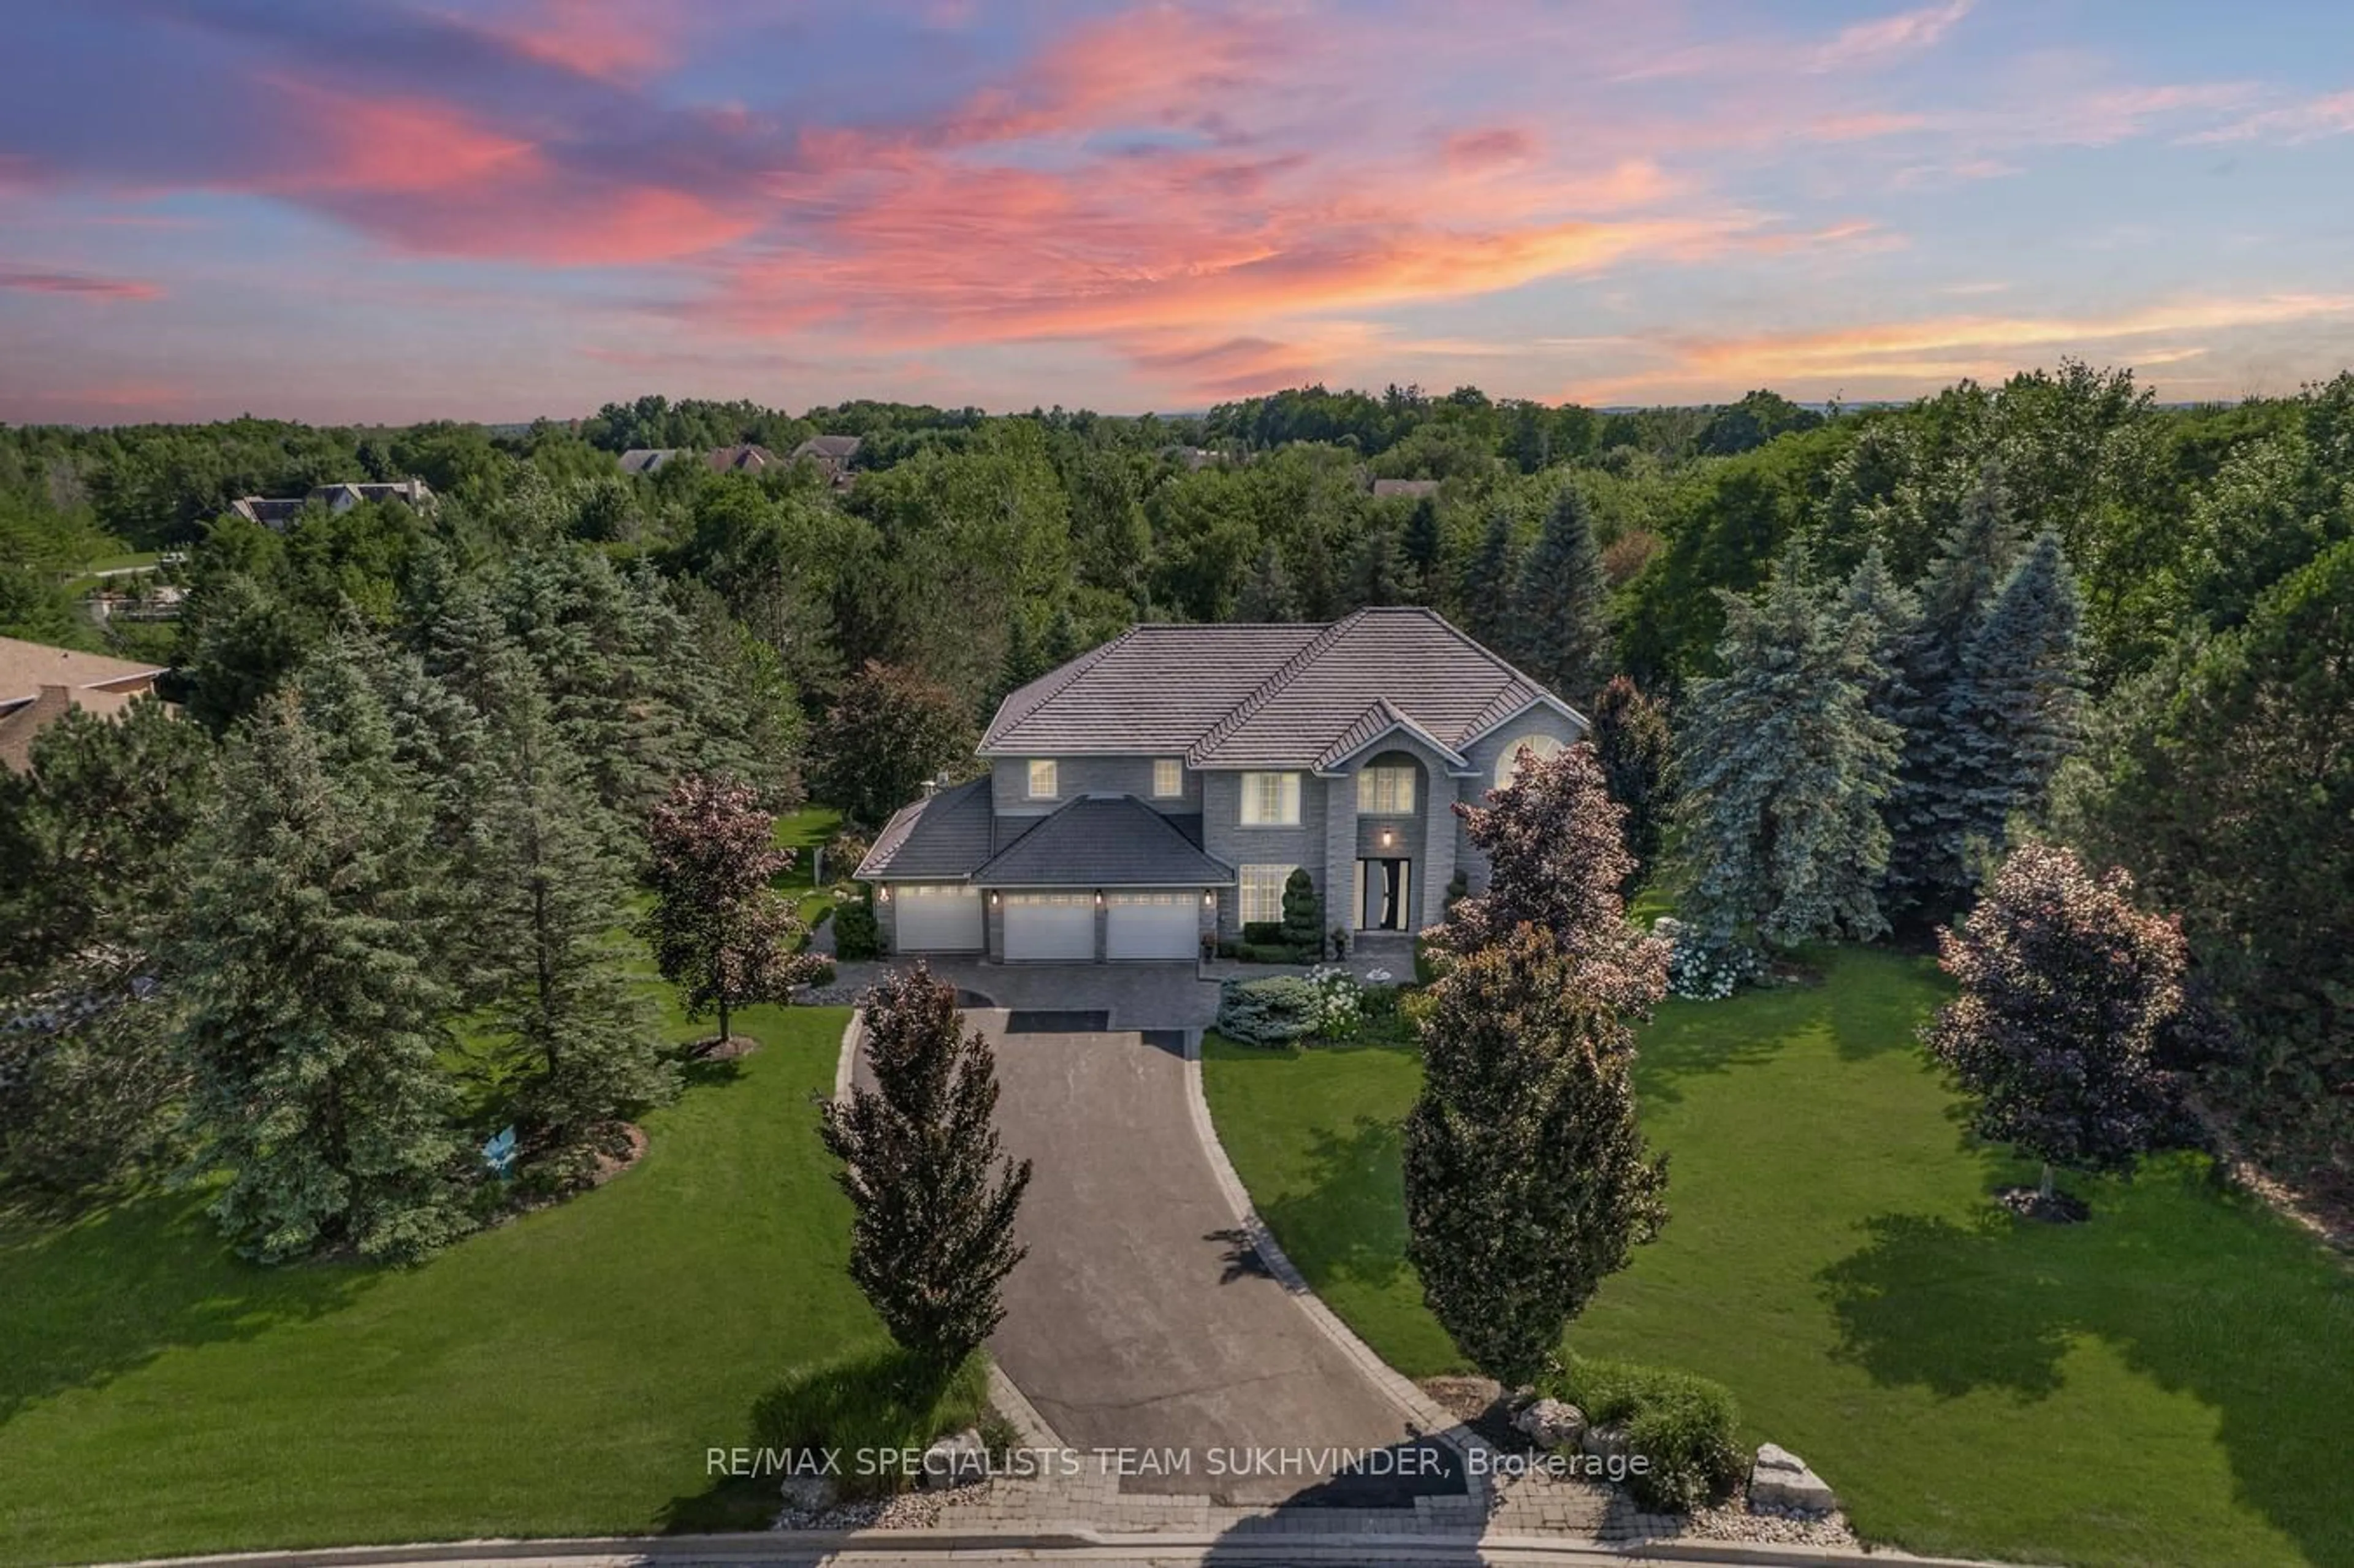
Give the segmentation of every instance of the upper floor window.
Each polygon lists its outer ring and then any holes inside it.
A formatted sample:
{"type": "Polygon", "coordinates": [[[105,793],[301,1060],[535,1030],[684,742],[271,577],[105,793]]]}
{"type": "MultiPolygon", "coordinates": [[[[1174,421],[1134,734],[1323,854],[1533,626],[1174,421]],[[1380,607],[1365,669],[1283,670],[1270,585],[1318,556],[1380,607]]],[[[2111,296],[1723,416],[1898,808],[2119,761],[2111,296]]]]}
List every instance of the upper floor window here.
{"type": "Polygon", "coordinates": [[[1299,775],[1287,772],[1245,772],[1241,777],[1240,822],[1245,826],[1298,825],[1300,810],[1299,775]]]}
{"type": "Polygon", "coordinates": [[[1410,814],[1416,808],[1416,768],[1407,765],[1368,767],[1358,772],[1357,805],[1360,814],[1410,814]]]}
{"type": "Polygon", "coordinates": [[[1517,775],[1524,758],[1542,760],[1552,757],[1563,748],[1563,742],[1549,735],[1535,733],[1521,736],[1508,743],[1499,757],[1494,768],[1494,787],[1500,789],[1509,786],[1517,775]]]}
{"type": "Polygon", "coordinates": [[[1052,759],[1033,759],[1027,765],[1027,794],[1030,799],[1054,799],[1057,794],[1057,763],[1052,759]]]}
{"type": "Polygon", "coordinates": [[[1164,799],[1181,797],[1183,791],[1182,761],[1176,758],[1160,758],[1153,761],[1152,793],[1154,797],[1164,799]]]}

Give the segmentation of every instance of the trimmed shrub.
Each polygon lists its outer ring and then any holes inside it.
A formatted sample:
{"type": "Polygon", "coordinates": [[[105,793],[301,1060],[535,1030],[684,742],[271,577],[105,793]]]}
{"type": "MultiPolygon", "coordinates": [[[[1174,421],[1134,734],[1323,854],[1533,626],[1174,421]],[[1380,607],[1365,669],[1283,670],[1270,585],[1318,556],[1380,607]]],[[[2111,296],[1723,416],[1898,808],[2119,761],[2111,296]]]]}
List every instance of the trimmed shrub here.
{"type": "Polygon", "coordinates": [[[1745,1457],[1736,1437],[1739,1410],[1730,1390],[1712,1381],[1670,1370],[1631,1363],[1570,1357],[1567,1366],[1547,1375],[1539,1391],[1579,1406],[1592,1424],[1623,1425],[1631,1452],[1648,1460],[1642,1472],[1628,1474],[1626,1485],[1638,1505],[1649,1511],[1684,1511],[1726,1496],[1744,1473],[1745,1457]]]}
{"type": "Polygon", "coordinates": [[[1294,869],[1287,879],[1282,895],[1281,939],[1293,946],[1310,950],[1314,957],[1320,957],[1325,938],[1320,904],[1311,878],[1304,869],[1294,869]]]}
{"type": "Polygon", "coordinates": [[[836,956],[842,960],[863,960],[878,959],[883,956],[883,945],[879,921],[873,905],[871,888],[862,898],[837,906],[833,917],[836,956]]]}
{"type": "Polygon", "coordinates": [[[1278,976],[1260,979],[1237,979],[1223,981],[1214,1028],[1228,1037],[1246,1044],[1263,1045],[1287,1044],[1304,1038],[1315,1029],[1323,1002],[1318,988],[1299,977],[1278,976]]]}
{"type": "Polygon", "coordinates": [[[830,986],[835,982],[837,976],[834,961],[821,956],[814,969],[805,983],[806,987],[820,987],[830,986]]]}
{"type": "Polygon", "coordinates": [[[1233,955],[1241,962],[1291,965],[1311,963],[1314,959],[1314,953],[1278,942],[1257,943],[1246,941],[1234,946],[1233,955]]]}
{"type": "Polygon", "coordinates": [[[801,1453],[833,1450],[840,1454],[838,1485],[845,1501],[875,1498],[911,1489],[918,1476],[856,1463],[856,1451],[922,1449],[941,1436],[981,1423],[988,1405],[986,1359],[977,1352],[943,1381],[927,1373],[916,1358],[895,1348],[885,1351],[797,1370],[755,1403],[753,1416],[755,1444],[769,1450],[801,1453]]]}
{"type": "Polygon", "coordinates": [[[1282,946],[1286,941],[1282,921],[1251,921],[1244,923],[1241,928],[1241,939],[1246,944],[1258,946],[1282,946]]]}

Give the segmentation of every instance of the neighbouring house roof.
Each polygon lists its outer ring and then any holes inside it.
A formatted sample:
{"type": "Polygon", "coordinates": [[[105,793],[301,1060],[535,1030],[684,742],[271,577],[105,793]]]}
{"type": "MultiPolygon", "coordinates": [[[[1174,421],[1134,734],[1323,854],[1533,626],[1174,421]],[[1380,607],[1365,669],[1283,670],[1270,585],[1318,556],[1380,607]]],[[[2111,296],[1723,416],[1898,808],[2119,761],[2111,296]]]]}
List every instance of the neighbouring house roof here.
{"type": "Polygon", "coordinates": [[[240,517],[265,526],[275,526],[292,521],[307,503],[307,498],[270,498],[249,496],[236,499],[230,503],[230,511],[240,517]]]}
{"type": "MultiPolygon", "coordinates": [[[[1129,795],[1079,797],[1045,817],[970,873],[975,885],[1013,887],[1078,886],[1196,887],[1231,885],[1235,880],[1234,869],[1204,853],[1178,820],[1150,809],[1129,795]]],[[[1199,818],[1191,819],[1198,836],[1199,818]]]]}
{"type": "Polygon", "coordinates": [[[889,820],[854,874],[860,877],[961,879],[991,856],[993,847],[991,781],[984,778],[934,794],[903,808],[889,820]]]}
{"type": "Polygon", "coordinates": [[[339,514],[365,502],[401,502],[421,511],[434,505],[437,497],[429,485],[419,478],[396,482],[345,482],[315,486],[302,497],[292,498],[239,497],[230,503],[229,510],[236,514],[260,524],[275,527],[292,522],[308,506],[316,505],[339,514]]]}
{"type": "Polygon", "coordinates": [[[682,454],[682,449],[631,449],[621,453],[619,461],[620,469],[626,474],[635,475],[653,472],[682,454]]]}
{"type": "Polygon", "coordinates": [[[854,435],[818,435],[804,440],[793,450],[791,456],[796,459],[806,457],[832,460],[838,462],[846,461],[854,457],[863,444],[863,438],[854,435]]]}
{"type": "Polygon", "coordinates": [[[1143,625],[1013,693],[1001,705],[981,746],[982,755],[1177,754],[1196,768],[1330,768],[1393,730],[1410,732],[1454,762],[1475,739],[1533,705],[1552,705],[1583,725],[1584,716],[1428,609],[1410,607],[1364,609],[1329,625],[1143,625]]]}
{"type": "Polygon", "coordinates": [[[1440,482],[1436,480],[1377,479],[1373,482],[1372,493],[1375,498],[1399,497],[1413,498],[1436,497],[1440,490],[1440,482]]]}
{"type": "Polygon", "coordinates": [[[107,717],[118,714],[135,697],[152,692],[154,680],[164,669],[97,654],[0,637],[0,768],[21,770],[28,767],[34,736],[69,710],[78,707],[107,717]]]}
{"type": "Polygon", "coordinates": [[[0,636],[0,710],[34,700],[46,686],[61,686],[76,691],[115,690],[129,694],[148,689],[154,679],[166,673],[166,669],[106,655],[60,648],[0,636]]]}
{"type": "Polygon", "coordinates": [[[721,472],[732,471],[758,472],[776,463],[775,455],[763,446],[753,444],[742,444],[716,449],[705,454],[705,461],[713,471],[721,472]]]}

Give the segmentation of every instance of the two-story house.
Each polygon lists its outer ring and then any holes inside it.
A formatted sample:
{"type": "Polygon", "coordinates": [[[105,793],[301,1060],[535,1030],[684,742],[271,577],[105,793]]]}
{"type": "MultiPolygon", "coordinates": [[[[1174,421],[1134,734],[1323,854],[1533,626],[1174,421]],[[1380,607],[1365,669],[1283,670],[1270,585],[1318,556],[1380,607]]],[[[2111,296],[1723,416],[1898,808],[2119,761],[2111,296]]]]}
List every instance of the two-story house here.
{"type": "Polygon", "coordinates": [[[1507,781],[1524,755],[1545,756],[1586,734],[1585,717],[1428,609],[1368,609],[1329,625],[1141,625],[1013,693],[1002,703],[979,747],[988,776],[927,797],[894,815],[854,874],[875,885],[884,935],[892,953],[957,953],[1011,962],[1194,959],[1206,933],[1235,937],[1246,923],[1280,919],[1283,885],[1295,867],[1306,869],[1322,901],[1324,926],[1407,934],[1439,920],[1447,886],[1459,869],[1477,891],[1486,872],[1452,808],[1507,781]]]}

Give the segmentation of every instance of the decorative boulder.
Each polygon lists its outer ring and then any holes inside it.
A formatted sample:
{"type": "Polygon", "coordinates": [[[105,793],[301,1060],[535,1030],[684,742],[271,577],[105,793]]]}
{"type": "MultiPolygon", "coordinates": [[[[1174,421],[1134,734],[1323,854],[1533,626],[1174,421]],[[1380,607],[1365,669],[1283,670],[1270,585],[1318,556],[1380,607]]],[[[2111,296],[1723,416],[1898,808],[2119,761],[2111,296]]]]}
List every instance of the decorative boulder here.
{"type": "Polygon", "coordinates": [[[821,1474],[811,1475],[787,1475],[781,1481],[779,1490],[784,1505],[790,1510],[811,1513],[822,1512],[832,1507],[838,1499],[836,1484],[832,1478],[821,1474]]]}
{"type": "Polygon", "coordinates": [[[1627,1457],[1631,1451],[1628,1436],[1623,1425],[1617,1424],[1588,1426],[1583,1434],[1580,1446],[1586,1455],[1605,1459],[1627,1457]]]}
{"type": "Polygon", "coordinates": [[[968,1428],[934,1442],[925,1452],[922,1464],[922,1482],[928,1489],[968,1485],[986,1478],[988,1472],[988,1452],[977,1429],[968,1428]]]}
{"type": "Polygon", "coordinates": [[[1748,1500],[1753,1510],[1764,1507],[1796,1509],[1812,1512],[1829,1512],[1839,1507],[1835,1493],[1801,1458],[1776,1445],[1767,1442],[1757,1448],[1749,1485],[1748,1500]]]}
{"type": "Polygon", "coordinates": [[[1518,1412],[1512,1418],[1512,1426],[1538,1447],[1549,1450],[1579,1445],[1589,1425],[1584,1413],[1577,1406],[1550,1398],[1538,1398],[1518,1412]]]}

